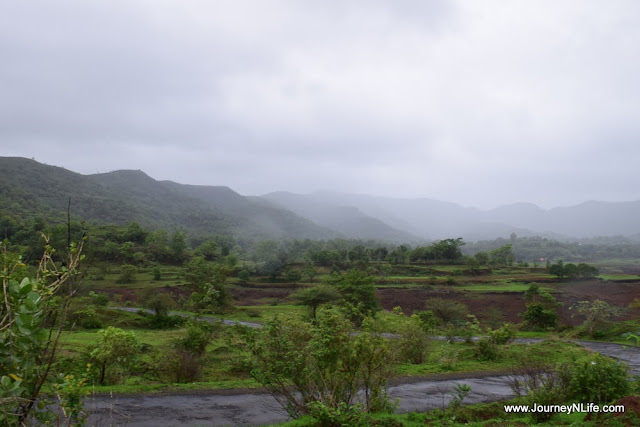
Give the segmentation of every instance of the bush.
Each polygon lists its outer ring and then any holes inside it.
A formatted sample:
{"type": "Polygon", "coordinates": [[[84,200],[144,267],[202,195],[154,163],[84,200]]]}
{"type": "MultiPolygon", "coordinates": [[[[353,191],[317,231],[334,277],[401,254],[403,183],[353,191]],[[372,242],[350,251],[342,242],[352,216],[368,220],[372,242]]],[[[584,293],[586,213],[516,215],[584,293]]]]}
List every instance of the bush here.
{"type": "Polygon", "coordinates": [[[489,336],[491,341],[496,344],[500,345],[507,344],[515,339],[516,333],[513,327],[510,323],[506,323],[500,328],[489,332],[489,336]]]}
{"type": "Polygon", "coordinates": [[[625,365],[618,361],[597,354],[589,356],[574,363],[571,367],[570,371],[569,394],[572,400],[580,402],[593,402],[599,404],[607,403],[615,399],[624,396],[629,392],[628,371],[625,365]]]}
{"type": "MultiPolygon", "coordinates": [[[[626,366],[620,362],[598,354],[592,354],[574,361],[554,366],[528,361],[523,361],[521,368],[514,371],[509,384],[517,396],[527,395],[527,401],[531,404],[547,405],[576,402],[592,402],[598,404],[604,404],[629,393],[631,387],[628,379],[626,366]]],[[[548,421],[554,413],[530,413],[536,422],[548,421]]]]}
{"type": "Polygon", "coordinates": [[[213,339],[217,328],[214,325],[203,322],[190,322],[187,327],[185,336],[177,340],[175,343],[176,348],[195,354],[200,355],[204,354],[207,346],[213,339]]]}
{"type": "Polygon", "coordinates": [[[430,339],[429,333],[424,329],[423,329],[417,316],[413,316],[401,326],[400,335],[398,341],[399,355],[401,360],[409,362],[413,364],[421,364],[425,362],[428,354],[430,339]]]}
{"type": "Polygon", "coordinates": [[[100,329],[103,325],[101,320],[98,316],[97,312],[92,308],[88,308],[84,310],[77,310],[71,313],[69,317],[72,322],[83,328],[88,329],[100,329]]]}
{"type": "Polygon", "coordinates": [[[157,373],[160,378],[176,383],[193,382],[200,379],[202,370],[202,356],[190,352],[183,349],[176,348],[169,351],[164,351],[156,355],[154,364],[157,373]]]}
{"type": "Polygon", "coordinates": [[[350,406],[342,402],[336,407],[331,407],[319,402],[314,402],[309,404],[310,414],[317,421],[316,425],[324,427],[336,426],[365,427],[371,425],[365,417],[365,413],[362,405],[356,405],[350,406]]]}
{"type": "Polygon", "coordinates": [[[476,353],[478,360],[483,361],[491,361],[495,360],[499,358],[499,349],[497,344],[490,338],[482,338],[477,342],[476,353]]]}
{"type": "Polygon", "coordinates": [[[117,280],[117,283],[122,284],[131,283],[135,281],[136,279],[137,268],[132,265],[123,265],[121,268],[121,273],[117,280]]]}
{"type": "Polygon", "coordinates": [[[173,328],[180,327],[188,320],[184,317],[173,315],[150,315],[146,312],[140,310],[137,314],[143,314],[146,318],[148,327],[152,329],[169,329],[173,328]]]}

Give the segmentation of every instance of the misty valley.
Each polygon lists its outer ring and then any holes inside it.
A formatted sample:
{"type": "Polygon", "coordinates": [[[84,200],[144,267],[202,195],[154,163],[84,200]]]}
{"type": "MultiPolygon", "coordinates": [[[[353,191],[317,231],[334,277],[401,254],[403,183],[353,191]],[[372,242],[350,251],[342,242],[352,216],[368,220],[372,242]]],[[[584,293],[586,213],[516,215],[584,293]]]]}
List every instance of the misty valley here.
{"type": "Polygon", "coordinates": [[[1,157],[0,162],[0,224],[3,291],[0,313],[0,419],[2,425],[258,425],[325,426],[519,425],[637,425],[640,383],[640,202],[593,202],[545,210],[529,203],[482,210],[429,199],[404,199],[322,192],[305,195],[277,191],[263,196],[243,196],[227,187],[187,185],[155,180],[142,172],[125,170],[87,176],[24,158],[1,157]],[[625,413],[506,413],[503,405],[570,404],[577,402],[625,406],[625,413]]]}

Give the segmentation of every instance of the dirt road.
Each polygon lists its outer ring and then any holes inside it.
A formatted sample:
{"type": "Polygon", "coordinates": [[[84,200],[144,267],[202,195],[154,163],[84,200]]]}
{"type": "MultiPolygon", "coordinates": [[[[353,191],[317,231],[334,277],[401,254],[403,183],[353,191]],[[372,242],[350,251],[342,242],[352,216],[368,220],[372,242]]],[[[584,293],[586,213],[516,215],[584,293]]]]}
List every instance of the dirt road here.
{"type": "MultiPolygon", "coordinates": [[[[227,391],[193,394],[169,395],[156,395],[129,397],[97,397],[89,399],[85,404],[85,408],[91,412],[90,425],[162,426],[255,426],[285,422],[289,417],[269,394],[227,391]]],[[[472,391],[465,402],[469,404],[507,399],[514,395],[503,377],[499,376],[472,377],[453,380],[422,381],[396,385],[389,388],[391,398],[399,400],[399,412],[420,411],[439,408],[448,404],[451,391],[456,384],[466,383],[471,386],[472,391]]],[[[627,347],[616,344],[578,341],[578,343],[592,350],[628,362],[632,374],[640,374],[640,349],[627,347]]],[[[516,342],[527,343],[538,341],[531,339],[523,339],[516,342]]]]}

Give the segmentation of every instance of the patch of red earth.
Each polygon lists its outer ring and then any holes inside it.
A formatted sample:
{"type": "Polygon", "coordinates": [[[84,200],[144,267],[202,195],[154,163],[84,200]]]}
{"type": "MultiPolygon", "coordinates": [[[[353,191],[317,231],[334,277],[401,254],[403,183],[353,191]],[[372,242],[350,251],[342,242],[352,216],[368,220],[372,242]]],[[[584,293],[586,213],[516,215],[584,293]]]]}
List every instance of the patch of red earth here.
{"type": "Polygon", "coordinates": [[[640,397],[630,395],[619,399],[611,404],[614,405],[623,405],[625,408],[625,412],[621,413],[620,412],[614,413],[589,413],[586,418],[586,421],[596,421],[600,425],[607,425],[611,422],[611,418],[617,418],[618,422],[623,421],[623,425],[637,425],[638,419],[640,416],[640,397]]]}
{"type": "MultiPolygon", "coordinates": [[[[469,308],[470,312],[482,320],[486,319],[490,308],[498,309],[503,313],[504,321],[513,322],[518,322],[522,320],[519,316],[525,309],[524,296],[522,292],[488,292],[484,293],[449,290],[397,289],[378,289],[377,294],[381,300],[382,307],[387,311],[399,305],[407,314],[424,309],[424,304],[427,299],[436,297],[464,302],[469,308]]],[[[640,298],[640,282],[635,284],[606,282],[597,280],[569,282],[558,287],[559,292],[553,295],[563,304],[560,308],[560,319],[562,323],[578,325],[585,320],[570,308],[580,301],[604,300],[611,305],[626,309],[618,319],[623,320],[637,318],[640,314],[640,308],[628,308],[629,304],[636,298],[640,298]]]]}
{"type": "MultiPolygon", "coordinates": [[[[471,313],[475,315],[481,320],[487,320],[491,307],[499,310],[503,315],[504,322],[521,322],[519,315],[525,310],[524,296],[522,292],[468,292],[452,289],[429,290],[412,288],[408,289],[387,288],[376,290],[382,306],[387,311],[399,305],[406,314],[422,310],[427,299],[436,297],[460,301],[467,304],[471,313]]],[[[560,310],[561,323],[579,325],[585,320],[573,310],[568,310],[579,301],[600,299],[612,305],[627,309],[618,319],[623,320],[640,317],[640,308],[627,308],[636,298],[640,298],[640,282],[632,283],[618,283],[594,280],[567,282],[556,287],[560,292],[553,295],[562,303],[560,310]]],[[[297,289],[280,287],[232,287],[230,293],[235,305],[261,305],[268,301],[279,300],[283,303],[290,302],[286,299],[297,289]]],[[[123,288],[103,289],[112,299],[118,294],[122,302],[130,301],[135,304],[141,291],[123,288]]],[[[171,294],[174,299],[187,298],[190,292],[183,286],[168,286],[156,289],[160,292],[171,294]]]]}

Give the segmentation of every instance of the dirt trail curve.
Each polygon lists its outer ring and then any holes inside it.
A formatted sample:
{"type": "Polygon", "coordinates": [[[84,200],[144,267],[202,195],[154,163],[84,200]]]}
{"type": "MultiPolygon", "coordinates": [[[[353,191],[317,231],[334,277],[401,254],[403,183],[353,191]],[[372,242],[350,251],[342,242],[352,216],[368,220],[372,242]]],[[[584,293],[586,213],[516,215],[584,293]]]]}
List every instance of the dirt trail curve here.
{"type": "MultiPolygon", "coordinates": [[[[92,397],[85,402],[85,409],[91,412],[89,425],[104,425],[148,427],[163,426],[257,426],[288,421],[288,416],[270,395],[264,393],[241,391],[225,390],[200,393],[173,395],[156,395],[129,397],[92,397]]],[[[396,385],[389,388],[390,398],[399,400],[399,412],[422,411],[441,407],[448,404],[452,388],[457,384],[465,383],[471,386],[472,391],[465,402],[469,404],[507,399],[513,395],[503,376],[471,377],[466,378],[423,381],[396,385]]],[[[619,359],[628,363],[633,374],[640,375],[640,349],[617,344],[581,341],[576,342],[589,349],[619,359]]],[[[540,341],[533,339],[519,339],[515,342],[528,343],[540,341]]]]}

